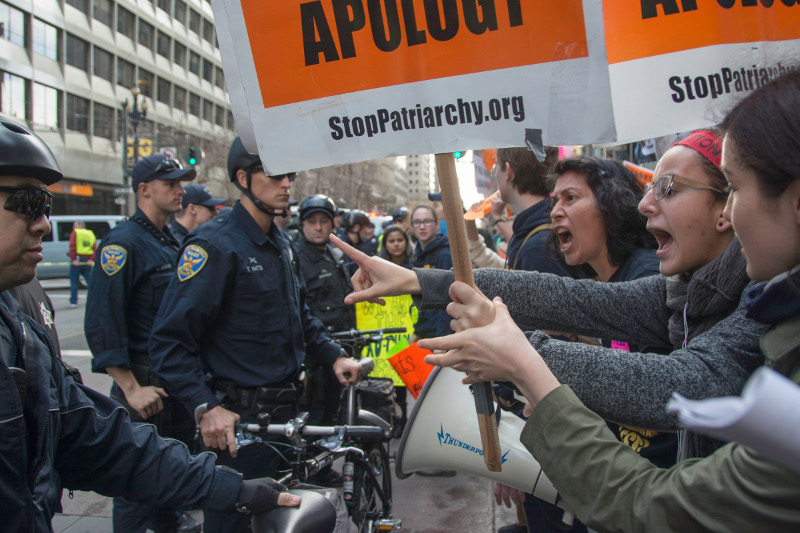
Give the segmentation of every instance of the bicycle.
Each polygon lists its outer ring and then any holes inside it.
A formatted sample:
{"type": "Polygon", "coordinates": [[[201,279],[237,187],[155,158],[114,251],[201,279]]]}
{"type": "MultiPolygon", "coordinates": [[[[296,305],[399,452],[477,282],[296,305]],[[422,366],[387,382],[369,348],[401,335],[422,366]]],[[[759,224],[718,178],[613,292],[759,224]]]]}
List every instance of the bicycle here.
{"type": "MultiPolygon", "coordinates": [[[[276,480],[290,488],[305,482],[338,459],[344,457],[343,475],[345,480],[342,489],[349,516],[361,533],[398,530],[403,522],[392,517],[392,491],[388,449],[393,430],[392,422],[367,409],[358,406],[361,392],[355,384],[349,384],[345,389],[341,413],[344,424],[332,426],[319,426],[305,425],[309,415],[305,412],[284,424],[238,424],[236,438],[239,447],[262,443],[275,446],[275,442],[267,442],[262,438],[268,435],[282,435],[288,439],[295,458],[287,461],[290,467],[288,472],[276,480]],[[323,449],[320,453],[311,455],[310,448],[323,449]],[[312,442],[308,442],[307,437],[318,437],[312,442]]],[[[351,355],[357,356],[361,348],[371,343],[380,342],[385,334],[406,332],[405,328],[385,328],[374,330],[352,330],[333,333],[332,337],[348,348],[351,355]]],[[[363,380],[374,369],[374,361],[366,356],[358,361],[362,368],[359,379],[363,380]]]]}

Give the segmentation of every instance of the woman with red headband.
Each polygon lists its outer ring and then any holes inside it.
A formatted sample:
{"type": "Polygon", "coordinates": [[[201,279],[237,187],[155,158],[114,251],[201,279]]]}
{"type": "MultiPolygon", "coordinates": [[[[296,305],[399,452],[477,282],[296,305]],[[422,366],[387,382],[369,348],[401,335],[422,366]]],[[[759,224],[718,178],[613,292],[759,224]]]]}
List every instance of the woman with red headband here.
{"type": "MultiPolygon", "coordinates": [[[[722,141],[711,131],[701,130],[691,134],[667,150],[656,168],[653,187],[639,206],[659,244],[660,275],[619,283],[578,280],[539,273],[481,269],[475,271],[476,284],[488,297],[501,296],[515,322],[524,330],[549,330],[605,339],[621,339],[657,350],[666,347],[668,354],[628,352],[584,344],[559,341],[540,331],[529,332],[529,340],[559,381],[569,385],[585,405],[604,418],[617,423],[653,431],[678,431],[677,419],[664,409],[674,391],[695,399],[739,394],[747,378],[764,361],[757,342],[765,327],[745,317],[740,300],[748,281],[741,249],[729,222],[723,217],[725,180],[718,167],[722,141]]],[[[452,272],[421,269],[409,272],[342,247],[361,267],[353,278],[356,291],[346,298],[347,304],[393,294],[422,294],[421,309],[443,309],[451,300],[448,290],[454,280],[452,272]]],[[[679,458],[706,456],[722,444],[703,436],[682,434],[679,458]]]]}

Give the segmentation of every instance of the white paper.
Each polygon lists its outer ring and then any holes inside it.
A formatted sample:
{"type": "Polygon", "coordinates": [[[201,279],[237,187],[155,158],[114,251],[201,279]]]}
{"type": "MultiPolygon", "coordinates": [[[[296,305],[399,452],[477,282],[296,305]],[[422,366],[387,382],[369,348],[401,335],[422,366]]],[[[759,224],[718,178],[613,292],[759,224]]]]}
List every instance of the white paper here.
{"type": "Polygon", "coordinates": [[[694,431],[727,441],[734,441],[751,448],[760,454],[795,471],[800,474],[800,386],[772,369],[761,367],[750,378],[744,388],[741,397],[727,397],[702,400],[690,400],[675,392],[667,407],[668,412],[677,414],[681,425],[694,431]]]}

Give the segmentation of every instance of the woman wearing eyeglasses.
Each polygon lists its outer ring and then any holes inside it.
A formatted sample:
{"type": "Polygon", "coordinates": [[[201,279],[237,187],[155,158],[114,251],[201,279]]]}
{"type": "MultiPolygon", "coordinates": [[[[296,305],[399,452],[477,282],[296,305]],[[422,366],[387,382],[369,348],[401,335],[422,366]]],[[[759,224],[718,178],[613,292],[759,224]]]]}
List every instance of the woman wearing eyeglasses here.
{"type": "MultiPolygon", "coordinates": [[[[711,131],[697,131],[668,150],[655,170],[655,189],[646,194],[639,207],[659,242],[660,275],[619,283],[601,283],[591,280],[577,280],[545,274],[484,269],[475,270],[476,285],[489,297],[501,296],[517,324],[525,330],[550,330],[628,342],[671,351],[668,355],[622,351],[556,340],[541,331],[533,331],[528,338],[561,383],[569,384],[585,405],[607,420],[655,431],[677,431],[677,420],[664,410],[673,391],[695,399],[738,394],[747,378],[762,362],[757,340],[765,327],[745,317],[740,295],[749,281],[742,256],[729,221],[724,218],[723,177],[718,169],[722,141],[711,131]]],[[[451,272],[418,269],[412,273],[358,256],[361,271],[354,275],[355,292],[347,297],[346,303],[372,299],[379,295],[422,294],[421,309],[442,309],[452,300],[447,292],[454,279],[451,272]]],[[[680,443],[682,457],[706,456],[720,444],[702,437],[684,435],[680,443]]]]}

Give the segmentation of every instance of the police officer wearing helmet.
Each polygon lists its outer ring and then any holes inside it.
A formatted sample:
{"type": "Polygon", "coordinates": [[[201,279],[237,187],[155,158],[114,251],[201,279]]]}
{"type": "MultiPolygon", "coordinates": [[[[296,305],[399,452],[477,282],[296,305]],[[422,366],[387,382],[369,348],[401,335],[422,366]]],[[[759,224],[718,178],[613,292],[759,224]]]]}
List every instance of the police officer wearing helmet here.
{"type": "Polygon", "coordinates": [[[400,225],[407,234],[410,232],[409,211],[408,207],[402,207],[395,210],[392,216],[392,224],[400,225]]]}
{"type": "MultiPolygon", "coordinates": [[[[182,168],[179,162],[158,154],[138,160],[131,173],[133,191],[136,195],[137,209],[133,216],[121,222],[105,235],[92,274],[92,290],[88,292],[84,326],[87,340],[93,355],[92,372],[109,374],[114,380],[110,395],[127,408],[133,420],[154,423],[161,435],[190,443],[193,437],[193,421],[191,415],[179,401],[169,393],[152,371],[148,350],[148,343],[157,311],[178,259],[179,243],[166,225],[168,216],[180,210],[184,191],[180,183],[193,179],[197,173],[191,168],[182,168]]],[[[114,526],[117,531],[141,531],[151,518],[157,527],[168,528],[176,519],[174,510],[146,506],[115,497],[113,513],[114,526]]],[[[199,525],[187,515],[182,520],[190,522],[184,530],[199,531],[199,525]]]]}
{"type": "MultiPolygon", "coordinates": [[[[363,211],[354,209],[346,213],[342,219],[342,230],[339,235],[342,240],[348,244],[366,253],[364,249],[364,240],[370,221],[368,215],[363,211]]],[[[347,256],[343,257],[349,273],[352,276],[358,268],[358,265],[347,256]]]]}
{"type": "Polygon", "coordinates": [[[41,257],[41,238],[52,230],[48,221],[52,196],[46,187],[63,179],[54,156],[44,142],[25,126],[0,114],[0,251],[0,401],[4,415],[0,421],[0,491],[3,495],[0,518],[4,532],[52,532],[52,518],[59,509],[63,489],[95,490],[103,495],[121,494],[140,501],[171,506],[226,508],[236,505],[262,512],[276,505],[297,505],[288,494],[278,495],[276,484],[267,480],[241,482],[241,475],[229,469],[215,467],[213,455],[190,456],[185,446],[175,441],[160,438],[151,424],[132,424],[127,412],[107,397],[77,383],[66,370],[48,333],[35,321],[24,314],[9,291],[32,280],[41,257]]]}
{"type": "MultiPolygon", "coordinates": [[[[301,276],[296,252],[286,233],[273,223],[273,217],[287,212],[291,184],[296,174],[267,175],[259,157],[248,153],[238,137],[231,146],[228,161],[229,178],[243,195],[230,212],[196,229],[183,244],[177,270],[173,270],[150,341],[150,350],[156,372],[194,415],[205,447],[217,451],[218,461],[243,473],[246,479],[270,475],[279,464],[273,465],[274,453],[269,445],[252,445],[238,451],[234,434],[236,422],[262,422],[267,414],[275,424],[295,416],[299,393],[296,381],[307,354],[331,366],[341,382],[355,381],[360,367],[332,342],[321,322],[313,316],[307,304],[306,286],[301,276]]],[[[236,516],[205,512],[204,531],[247,531],[248,523],[236,516]]]]}

